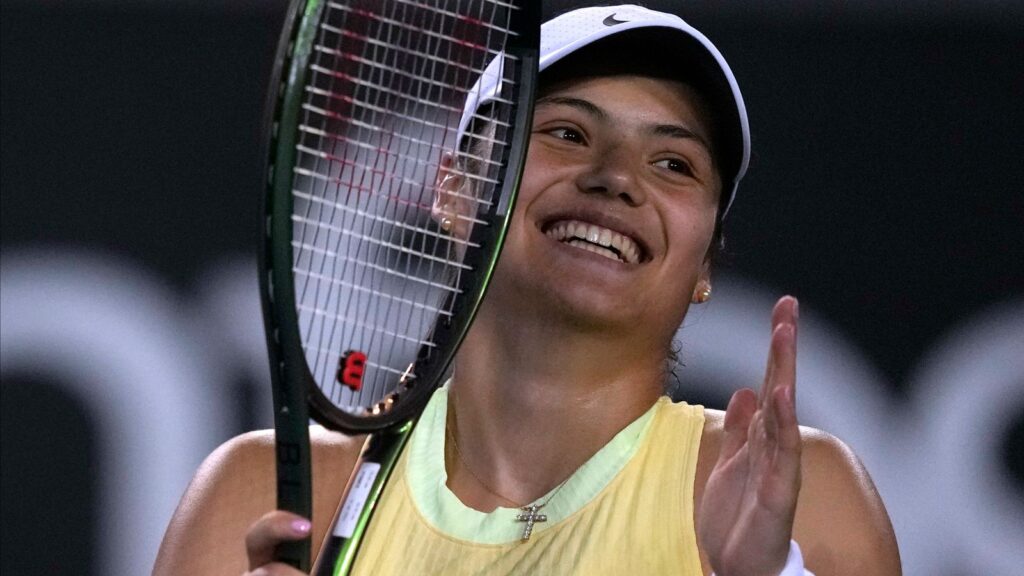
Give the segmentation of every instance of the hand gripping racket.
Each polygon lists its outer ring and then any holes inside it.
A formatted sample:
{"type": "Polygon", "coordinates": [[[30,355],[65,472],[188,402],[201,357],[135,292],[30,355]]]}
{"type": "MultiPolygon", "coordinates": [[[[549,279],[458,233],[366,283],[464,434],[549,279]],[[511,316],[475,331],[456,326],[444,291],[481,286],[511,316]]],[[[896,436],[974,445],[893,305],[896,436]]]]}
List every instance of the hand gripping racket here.
{"type": "MultiPolygon", "coordinates": [[[[348,574],[378,497],[423,406],[443,379],[483,297],[505,235],[522,170],[530,130],[539,38],[539,3],[534,0],[304,0],[291,2],[272,78],[266,143],[268,162],[261,269],[261,287],[275,402],[278,508],[311,517],[309,418],[350,435],[371,433],[317,565],[316,574],[348,574]]],[[[305,571],[309,569],[309,540],[280,547],[277,558],[305,571]]]]}

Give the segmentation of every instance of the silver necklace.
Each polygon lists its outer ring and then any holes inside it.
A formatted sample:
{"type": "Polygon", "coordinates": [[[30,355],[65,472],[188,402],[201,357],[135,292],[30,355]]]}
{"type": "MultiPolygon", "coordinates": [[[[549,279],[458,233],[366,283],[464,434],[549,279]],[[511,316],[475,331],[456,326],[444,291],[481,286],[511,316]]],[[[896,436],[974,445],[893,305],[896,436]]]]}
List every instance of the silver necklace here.
{"type": "MultiPolygon", "coordinates": [[[[571,476],[562,481],[544,502],[523,505],[505,496],[494,489],[471,469],[461,451],[456,440],[454,430],[446,428],[457,456],[462,466],[474,479],[479,485],[492,494],[513,505],[521,511],[516,515],[515,522],[525,522],[520,541],[525,542],[529,540],[532,534],[535,523],[547,522],[547,515],[537,513],[548,504],[568,481],[571,476]]],[[[457,419],[453,410],[453,428],[457,428],[457,419]]]]}

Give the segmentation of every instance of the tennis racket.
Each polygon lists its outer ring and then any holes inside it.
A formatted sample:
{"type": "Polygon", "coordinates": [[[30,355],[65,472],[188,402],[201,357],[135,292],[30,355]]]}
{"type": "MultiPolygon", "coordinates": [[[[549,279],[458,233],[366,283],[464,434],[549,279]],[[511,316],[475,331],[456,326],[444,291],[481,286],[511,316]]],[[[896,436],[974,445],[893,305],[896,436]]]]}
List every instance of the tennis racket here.
{"type": "MultiPolygon", "coordinates": [[[[261,285],[275,404],[278,508],[311,517],[309,418],[345,434],[370,434],[314,573],[348,574],[378,498],[422,408],[445,375],[483,297],[505,235],[525,159],[537,66],[540,3],[533,0],[293,0],[279,47],[270,90],[261,285]]],[[[309,570],[309,540],[280,546],[277,558],[303,570],[309,570]]]]}

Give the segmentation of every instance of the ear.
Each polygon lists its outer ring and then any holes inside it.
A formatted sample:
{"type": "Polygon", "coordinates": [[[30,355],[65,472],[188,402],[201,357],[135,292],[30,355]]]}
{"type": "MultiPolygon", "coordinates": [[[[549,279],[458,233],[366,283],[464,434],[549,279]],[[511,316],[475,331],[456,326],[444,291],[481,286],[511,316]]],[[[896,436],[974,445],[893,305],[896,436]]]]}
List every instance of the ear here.
{"type": "Polygon", "coordinates": [[[440,160],[437,174],[434,185],[435,192],[431,210],[431,217],[439,226],[444,231],[458,238],[468,238],[472,220],[474,203],[471,199],[466,177],[456,164],[454,152],[444,152],[440,160]]]}

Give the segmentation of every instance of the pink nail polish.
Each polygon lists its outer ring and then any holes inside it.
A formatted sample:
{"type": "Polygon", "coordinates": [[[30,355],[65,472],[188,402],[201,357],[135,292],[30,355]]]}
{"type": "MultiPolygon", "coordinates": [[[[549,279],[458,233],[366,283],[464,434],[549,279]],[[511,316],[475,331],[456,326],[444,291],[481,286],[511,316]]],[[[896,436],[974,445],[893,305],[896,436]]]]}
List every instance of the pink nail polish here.
{"type": "Polygon", "coordinates": [[[302,534],[308,534],[312,526],[308,520],[296,520],[291,523],[291,528],[297,533],[302,534]]]}

